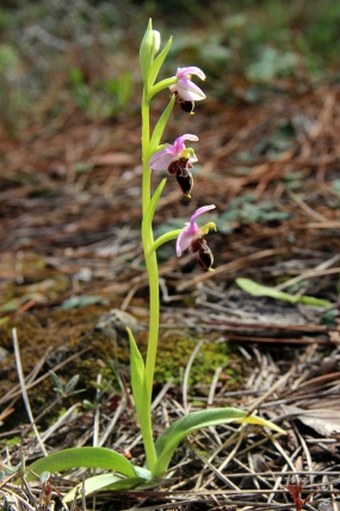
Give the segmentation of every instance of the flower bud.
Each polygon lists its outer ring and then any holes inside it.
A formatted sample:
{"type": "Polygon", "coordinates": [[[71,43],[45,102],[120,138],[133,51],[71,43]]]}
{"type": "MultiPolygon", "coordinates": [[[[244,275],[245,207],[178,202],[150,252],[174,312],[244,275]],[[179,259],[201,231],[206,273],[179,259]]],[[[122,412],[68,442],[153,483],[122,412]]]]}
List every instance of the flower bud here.
{"type": "Polygon", "coordinates": [[[161,36],[159,31],[155,30],[153,30],[153,39],[154,55],[155,55],[159,52],[161,43],[161,36]]]}
{"type": "Polygon", "coordinates": [[[152,22],[150,18],[148,26],[141,43],[139,55],[140,59],[141,72],[144,83],[147,83],[148,78],[151,66],[153,62],[155,55],[159,52],[161,42],[160,33],[152,28],[152,22]]]}

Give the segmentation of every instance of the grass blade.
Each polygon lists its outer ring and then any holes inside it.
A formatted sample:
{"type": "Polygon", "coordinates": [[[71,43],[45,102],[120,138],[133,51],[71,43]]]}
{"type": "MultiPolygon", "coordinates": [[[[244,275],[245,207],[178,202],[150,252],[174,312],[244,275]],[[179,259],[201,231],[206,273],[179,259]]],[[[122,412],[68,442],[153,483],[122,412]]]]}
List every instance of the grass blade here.
{"type": "Polygon", "coordinates": [[[237,278],[236,281],[237,285],[242,289],[253,296],[269,297],[274,299],[291,303],[301,303],[312,306],[319,307],[329,307],[333,305],[332,302],[325,299],[321,299],[314,297],[304,295],[300,296],[287,293],[272,287],[259,284],[250,279],[244,278],[237,278]]]}

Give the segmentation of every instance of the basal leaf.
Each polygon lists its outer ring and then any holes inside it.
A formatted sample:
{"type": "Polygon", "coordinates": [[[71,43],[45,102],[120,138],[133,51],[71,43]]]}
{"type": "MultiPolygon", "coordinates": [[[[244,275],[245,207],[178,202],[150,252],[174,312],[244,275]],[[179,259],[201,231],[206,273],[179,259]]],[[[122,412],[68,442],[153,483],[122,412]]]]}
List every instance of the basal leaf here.
{"type": "Polygon", "coordinates": [[[137,474],[133,464],[122,455],[114,450],[102,447],[89,447],[70,448],[53,453],[32,463],[28,468],[28,477],[32,479],[35,474],[38,475],[45,471],[53,473],[81,467],[88,468],[98,468],[110,470],[128,477],[136,477],[137,474]]]}
{"type": "Polygon", "coordinates": [[[220,424],[242,419],[248,415],[244,412],[233,408],[222,408],[220,409],[211,409],[193,412],[188,414],[171,424],[158,439],[156,442],[156,449],[158,457],[157,465],[153,474],[155,476],[160,475],[167,470],[173,454],[179,443],[191,433],[201,428],[220,424]]]}
{"type": "Polygon", "coordinates": [[[205,427],[214,426],[232,422],[245,423],[249,423],[261,426],[265,426],[281,433],[285,433],[282,429],[270,422],[255,416],[248,416],[246,412],[233,408],[214,408],[190,413],[174,422],[158,439],[156,443],[156,448],[158,459],[153,475],[155,477],[160,475],[167,470],[170,462],[175,450],[180,442],[191,433],[205,427]]]}
{"type": "Polygon", "coordinates": [[[260,417],[253,415],[249,415],[237,422],[250,424],[262,427],[266,427],[281,434],[286,434],[286,432],[281,428],[272,422],[264,419],[260,417]]]}
{"type": "Polygon", "coordinates": [[[80,498],[84,495],[86,496],[106,490],[128,490],[136,487],[145,482],[145,479],[140,477],[135,477],[123,478],[111,473],[106,474],[102,474],[86,479],[84,482],[77,485],[65,495],[63,502],[74,502],[75,499],[80,498]]]}

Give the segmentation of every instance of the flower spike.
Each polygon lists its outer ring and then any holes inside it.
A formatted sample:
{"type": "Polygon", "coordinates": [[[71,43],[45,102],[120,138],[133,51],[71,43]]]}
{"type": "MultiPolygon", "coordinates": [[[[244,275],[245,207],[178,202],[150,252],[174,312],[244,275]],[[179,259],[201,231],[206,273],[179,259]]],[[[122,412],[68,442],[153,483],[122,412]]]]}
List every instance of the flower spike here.
{"type": "Polygon", "coordinates": [[[214,259],[213,255],[207,243],[203,237],[212,229],[216,231],[216,226],[214,222],[210,222],[199,228],[196,222],[198,217],[215,208],[214,204],[210,205],[204,206],[197,209],[190,219],[190,221],[180,233],[177,239],[176,246],[176,252],[178,257],[180,257],[184,251],[189,250],[194,253],[197,253],[197,260],[202,269],[209,271],[213,271],[212,264],[213,266],[214,259]]]}

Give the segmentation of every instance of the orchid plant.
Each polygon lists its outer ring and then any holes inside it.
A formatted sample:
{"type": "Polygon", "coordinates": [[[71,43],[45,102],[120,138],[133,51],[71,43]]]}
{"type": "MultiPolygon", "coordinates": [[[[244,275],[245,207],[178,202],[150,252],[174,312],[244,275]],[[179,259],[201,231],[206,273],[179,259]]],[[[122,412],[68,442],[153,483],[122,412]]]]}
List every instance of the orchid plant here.
{"type": "Polygon", "coordinates": [[[88,478],[66,495],[65,502],[79,496],[109,489],[128,489],[138,486],[149,486],[158,482],[169,468],[172,457],[179,443],[193,432],[201,428],[232,422],[253,424],[266,427],[280,433],[284,432],[275,424],[236,408],[211,408],[192,412],[173,422],[155,441],[151,406],[159,333],[160,308],[157,251],[160,246],[169,241],[176,240],[176,253],[179,258],[187,249],[196,255],[198,263],[204,271],[213,271],[213,255],[205,239],[210,230],[217,230],[213,221],[200,226],[196,223],[200,217],[215,209],[214,203],[197,209],[182,229],[172,230],[155,239],[153,229],[153,217],[168,178],[162,178],[153,192],[152,177],[164,170],[171,176],[175,176],[183,194],[189,198],[193,188],[192,167],[197,160],[194,149],[186,146],[186,142],[198,142],[198,136],[188,133],[179,136],[172,144],[160,142],[176,102],[186,112],[193,114],[195,102],[205,99],[205,94],[192,80],[193,76],[205,80],[204,72],[195,66],[179,68],[174,76],[156,81],[171,45],[171,37],[160,51],[160,33],[154,30],[150,20],[140,47],[140,62],[143,90],[141,114],[142,118],[142,213],[141,236],[149,287],[149,328],[146,357],[142,356],[132,331],[128,329],[130,348],[130,382],[134,406],[145,449],[145,466],[141,467],[135,465],[122,454],[114,450],[102,447],[83,447],[66,449],[51,454],[32,463],[29,468],[29,477],[35,477],[45,472],[56,472],[80,467],[101,469],[106,472],[88,478]],[[150,121],[150,108],[154,96],[167,89],[171,92],[168,103],[152,130],[150,121]]]}

